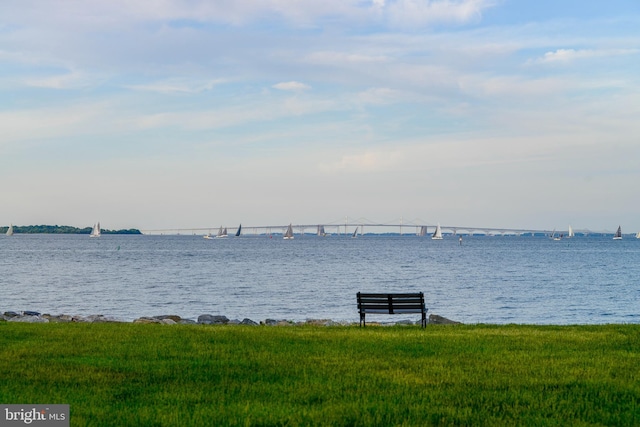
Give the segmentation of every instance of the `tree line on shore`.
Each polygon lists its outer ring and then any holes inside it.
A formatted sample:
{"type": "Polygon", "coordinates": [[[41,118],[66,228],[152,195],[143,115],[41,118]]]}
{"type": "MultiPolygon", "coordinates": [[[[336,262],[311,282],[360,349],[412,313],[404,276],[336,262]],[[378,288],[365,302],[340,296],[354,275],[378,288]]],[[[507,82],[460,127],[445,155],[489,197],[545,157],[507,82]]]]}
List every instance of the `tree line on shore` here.
{"type": "MultiPolygon", "coordinates": [[[[13,232],[16,234],[90,234],[92,230],[92,227],[79,228],[71,226],[45,225],[30,225],[26,226],[13,226],[13,232]]],[[[130,229],[111,230],[103,229],[101,230],[101,234],[143,234],[137,229],[132,228],[130,229]]],[[[3,234],[7,232],[9,226],[0,227],[0,233],[3,234]]]]}

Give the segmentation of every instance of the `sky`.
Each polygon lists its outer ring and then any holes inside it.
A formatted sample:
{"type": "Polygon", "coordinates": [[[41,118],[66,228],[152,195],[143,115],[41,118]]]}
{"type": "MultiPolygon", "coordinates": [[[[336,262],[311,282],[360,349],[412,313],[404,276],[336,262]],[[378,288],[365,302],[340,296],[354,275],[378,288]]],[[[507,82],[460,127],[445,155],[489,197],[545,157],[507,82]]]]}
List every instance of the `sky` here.
{"type": "Polygon", "coordinates": [[[163,229],[330,223],[344,220],[505,228],[615,230],[620,224],[625,232],[640,232],[640,4],[635,0],[592,1],[574,0],[184,0],[2,0],[0,8],[0,225],[54,224],[87,227],[99,220],[103,228],[163,229]]]}

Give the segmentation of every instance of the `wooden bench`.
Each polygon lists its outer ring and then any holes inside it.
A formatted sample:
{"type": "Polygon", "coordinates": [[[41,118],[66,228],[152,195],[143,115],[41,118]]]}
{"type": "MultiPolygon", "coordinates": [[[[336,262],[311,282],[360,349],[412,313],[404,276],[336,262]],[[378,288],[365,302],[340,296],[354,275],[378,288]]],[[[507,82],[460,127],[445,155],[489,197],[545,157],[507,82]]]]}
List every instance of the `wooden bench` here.
{"type": "Polygon", "coordinates": [[[360,316],[360,327],[366,327],[365,317],[367,313],[372,314],[394,314],[421,313],[421,324],[424,329],[427,321],[426,315],[427,309],[425,305],[424,296],[423,292],[417,293],[365,293],[357,292],[357,299],[358,309],[360,316]]]}

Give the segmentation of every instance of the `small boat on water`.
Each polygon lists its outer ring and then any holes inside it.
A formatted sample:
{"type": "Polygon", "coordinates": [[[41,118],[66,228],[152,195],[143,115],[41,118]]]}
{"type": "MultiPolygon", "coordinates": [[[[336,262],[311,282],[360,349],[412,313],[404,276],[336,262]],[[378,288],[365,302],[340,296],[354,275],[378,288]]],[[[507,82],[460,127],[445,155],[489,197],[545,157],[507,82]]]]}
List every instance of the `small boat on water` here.
{"type": "Polygon", "coordinates": [[[101,235],[101,231],[100,224],[98,221],[93,227],[92,231],[89,236],[91,238],[100,237],[101,235]]]}
{"type": "Polygon", "coordinates": [[[212,232],[210,232],[203,237],[206,239],[212,239],[215,237],[210,233],[212,232]]]}
{"type": "Polygon", "coordinates": [[[359,227],[356,227],[351,237],[353,238],[357,238],[358,228],[359,227]]]}
{"type": "Polygon", "coordinates": [[[13,225],[11,224],[8,228],[6,232],[7,237],[8,236],[12,236],[14,234],[13,225]]]}
{"type": "Polygon", "coordinates": [[[636,238],[639,239],[640,239],[640,231],[636,234],[636,238]]]}
{"type": "Polygon", "coordinates": [[[417,236],[423,237],[427,235],[427,226],[421,226],[419,231],[415,234],[417,234],[417,236]]]}
{"type": "Polygon", "coordinates": [[[318,225],[317,230],[317,236],[324,237],[328,234],[326,232],[323,225],[318,225]]]}
{"type": "Polygon", "coordinates": [[[239,237],[241,235],[242,225],[240,224],[235,234],[235,237],[239,237]]]}
{"type": "Polygon", "coordinates": [[[615,234],[614,235],[613,240],[621,240],[622,238],[621,226],[619,226],[615,234]]]}
{"type": "Polygon", "coordinates": [[[442,240],[443,238],[440,225],[438,222],[436,229],[433,234],[431,238],[433,240],[442,240]]]}
{"type": "Polygon", "coordinates": [[[575,236],[574,232],[571,226],[572,225],[569,225],[567,238],[571,238],[575,236]]]}
{"type": "Polygon", "coordinates": [[[284,240],[290,240],[294,239],[294,236],[292,226],[290,223],[283,237],[284,240]]]}
{"type": "Polygon", "coordinates": [[[219,230],[217,236],[216,234],[216,238],[224,238],[228,237],[228,232],[226,227],[223,228],[222,225],[219,230]]]}

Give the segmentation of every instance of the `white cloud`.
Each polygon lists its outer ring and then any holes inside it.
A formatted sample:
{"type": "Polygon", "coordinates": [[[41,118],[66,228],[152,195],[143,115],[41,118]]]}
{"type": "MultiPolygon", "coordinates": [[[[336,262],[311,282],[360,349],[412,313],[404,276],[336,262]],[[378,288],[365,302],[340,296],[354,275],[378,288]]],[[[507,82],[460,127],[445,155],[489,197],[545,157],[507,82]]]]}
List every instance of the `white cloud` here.
{"type": "Polygon", "coordinates": [[[319,169],[324,172],[329,174],[335,172],[369,173],[395,170],[400,167],[405,157],[404,153],[400,150],[394,149],[386,150],[382,149],[376,150],[371,149],[359,154],[351,154],[343,155],[338,161],[330,163],[322,163],[318,165],[319,169]]]}
{"type": "Polygon", "coordinates": [[[400,91],[388,88],[380,87],[376,88],[370,88],[357,94],[359,101],[366,104],[381,105],[389,104],[400,101],[405,101],[412,97],[400,91]]]}
{"type": "Polygon", "coordinates": [[[367,2],[356,0],[295,1],[289,0],[139,0],[134,2],[126,0],[97,0],[89,2],[79,2],[72,0],[59,0],[55,2],[42,2],[38,0],[22,0],[20,8],[0,5],[0,16],[23,22],[28,21],[46,26],[64,25],[77,28],[97,29],[109,26],[126,26],[132,22],[145,21],[156,22],[182,20],[190,20],[200,22],[222,22],[239,25],[276,18],[283,19],[295,25],[309,26],[326,19],[341,22],[369,24],[371,20],[378,18],[396,25],[420,25],[442,22],[462,23],[478,19],[484,10],[494,5],[495,0],[374,0],[367,2]]]}
{"type": "Polygon", "coordinates": [[[285,91],[290,91],[297,92],[307,90],[311,88],[309,85],[295,81],[291,81],[287,82],[283,82],[275,84],[272,86],[273,88],[285,91]]]}
{"type": "Polygon", "coordinates": [[[87,87],[95,84],[95,78],[92,77],[81,71],[72,71],[68,73],[43,77],[28,77],[23,80],[23,84],[27,86],[33,87],[53,89],[73,89],[87,87]]]}
{"type": "Polygon", "coordinates": [[[573,49],[557,49],[557,50],[547,52],[541,57],[527,63],[551,64],[554,63],[570,63],[578,60],[596,58],[619,56],[636,54],[640,53],[640,49],[603,49],[599,50],[595,49],[581,49],[577,50],[573,49]]]}
{"type": "Polygon", "coordinates": [[[335,66],[345,64],[366,64],[381,63],[391,59],[382,55],[368,55],[357,53],[356,54],[352,53],[333,51],[323,51],[321,52],[315,52],[306,56],[303,61],[314,64],[335,66]]]}
{"type": "Polygon", "coordinates": [[[146,84],[134,85],[127,85],[126,87],[133,90],[163,93],[177,93],[194,94],[212,90],[215,86],[227,82],[223,79],[216,79],[205,81],[196,81],[183,78],[173,78],[146,84]]]}
{"type": "Polygon", "coordinates": [[[440,22],[453,23],[466,23],[472,21],[477,21],[481,18],[483,10],[495,6],[495,1],[487,0],[445,0],[441,1],[402,0],[398,0],[384,4],[390,22],[395,26],[412,26],[417,27],[440,22]]]}

